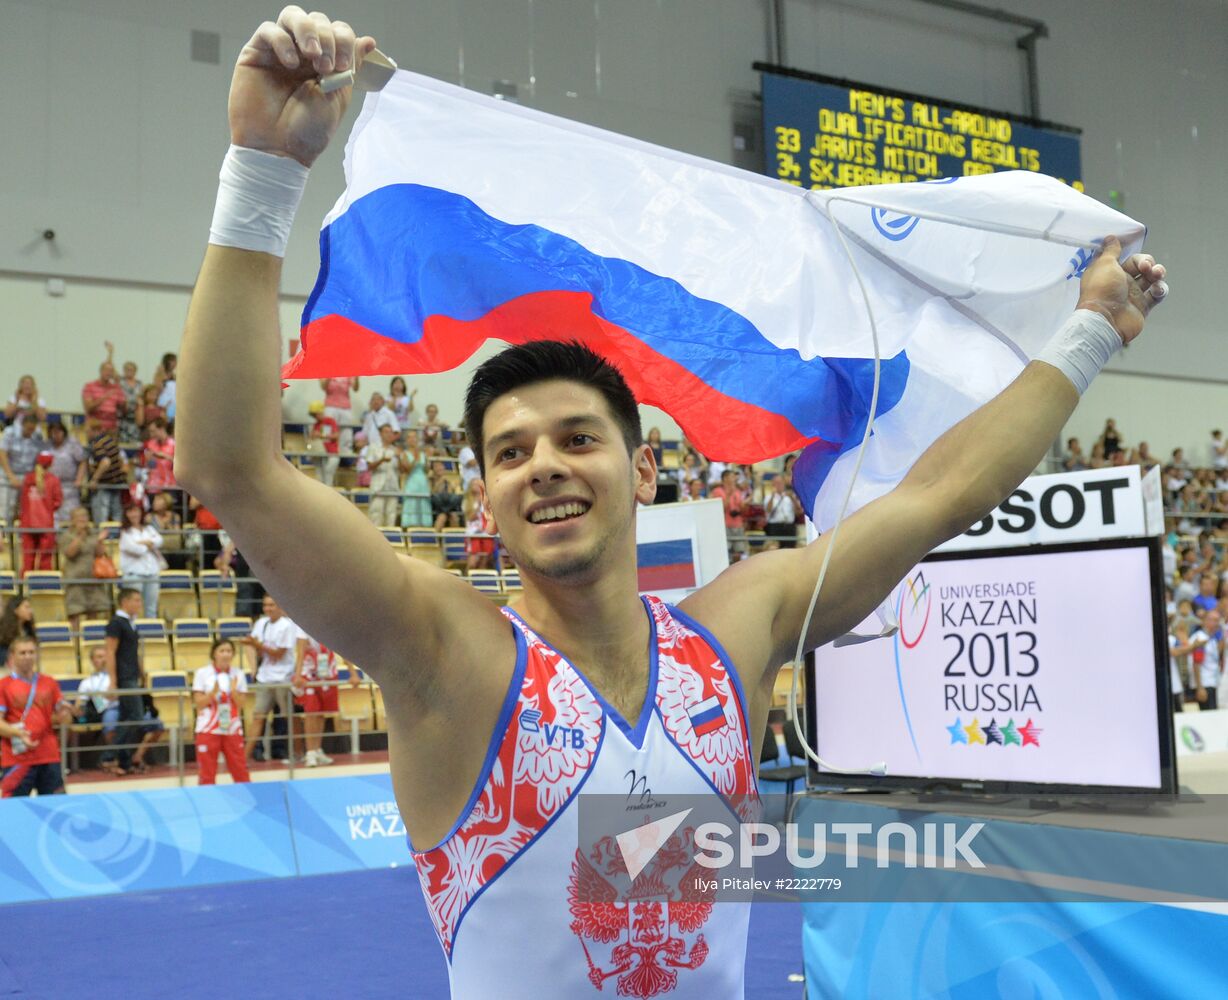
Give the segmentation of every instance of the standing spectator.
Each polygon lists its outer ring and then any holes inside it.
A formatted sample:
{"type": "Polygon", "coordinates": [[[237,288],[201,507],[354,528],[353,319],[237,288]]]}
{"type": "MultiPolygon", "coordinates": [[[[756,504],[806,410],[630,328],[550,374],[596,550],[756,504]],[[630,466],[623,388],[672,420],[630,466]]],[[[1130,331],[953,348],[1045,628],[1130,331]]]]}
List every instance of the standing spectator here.
{"type": "Polygon", "coordinates": [[[163,540],[155,528],[148,524],[146,514],[139,505],[133,504],[124,509],[119,541],[120,571],[123,587],[138,590],[142,595],[145,614],[156,618],[159,593],[159,574],[166,564],[160,553],[163,540]]]}
{"type": "Polygon", "coordinates": [[[443,445],[443,431],[447,429],[447,425],[439,419],[438,405],[431,403],[425,407],[425,415],[419,422],[420,437],[423,445],[428,449],[428,453],[433,454],[443,445]]]}
{"type": "Polygon", "coordinates": [[[315,419],[309,434],[310,441],[320,443],[311,447],[316,456],[313,460],[318,468],[320,481],[330,487],[334,486],[339,462],[339,447],[340,431],[336,418],[326,415],[324,403],[317,400],[308,404],[308,412],[315,419]]]}
{"type": "Polygon", "coordinates": [[[374,392],[371,397],[369,409],[363,413],[362,430],[367,444],[378,443],[381,439],[380,429],[386,426],[392,427],[396,432],[394,440],[398,439],[400,432],[400,426],[392,409],[388,406],[384,397],[380,392],[374,392]]]}
{"type": "Polygon", "coordinates": [[[654,426],[650,428],[647,435],[646,442],[654,456],[658,469],[663,467],[663,459],[664,457],[661,432],[659,428],[654,426]]]}
{"type": "Polygon", "coordinates": [[[119,440],[126,442],[133,442],[141,440],[138,413],[141,403],[144,387],[137,375],[137,365],[130,360],[122,365],[122,376],[119,383],[125,395],[125,405],[120,417],[119,428],[119,440]]]}
{"type": "Polygon", "coordinates": [[[1191,467],[1189,463],[1185,458],[1183,448],[1178,447],[1172,450],[1171,466],[1177,470],[1187,478],[1187,482],[1191,474],[1191,467]]]}
{"type": "Polygon", "coordinates": [[[7,660],[9,648],[19,638],[24,637],[35,638],[35,621],[31,603],[28,599],[17,595],[9,597],[0,616],[0,668],[3,668],[7,660]]]}
{"type": "Polygon", "coordinates": [[[120,415],[126,410],[126,395],[118,380],[113,363],[108,359],[100,366],[98,379],[85,384],[82,391],[82,399],[84,412],[87,417],[96,417],[103,429],[118,435],[120,415]]]}
{"type": "Polygon", "coordinates": [[[406,383],[403,377],[395,375],[390,382],[389,397],[389,405],[397,418],[400,430],[404,431],[413,426],[411,414],[415,412],[414,400],[417,394],[418,389],[408,392],[406,383]]]}
{"type": "Polygon", "coordinates": [[[462,495],[456,489],[452,478],[447,473],[443,461],[434,461],[432,465],[431,488],[431,509],[434,520],[434,531],[440,531],[445,527],[462,527],[461,520],[463,512],[462,495]]]}
{"type": "Polygon", "coordinates": [[[221,536],[222,528],[220,520],[193,496],[189,502],[189,508],[192,513],[194,526],[200,537],[200,569],[221,569],[219,562],[224,546],[221,536]]]}
{"type": "Polygon", "coordinates": [[[1222,430],[1216,429],[1211,432],[1210,453],[1210,464],[1217,472],[1228,469],[1228,443],[1225,439],[1222,430]]]}
{"type": "Polygon", "coordinates": [[[1200,579],[1200,592],[1193,599],[1193,605],[1203,613],[1217,607],[1217,579],[1214,573],[1204,573],[1200,579]]]}
{"type": "Polygon", "coordinates": [[[19,637],[10,648],[8,662],[12,673],[0,680],[0,712],[4,718],[0,726],[0,793],[5,798],[17,796],[62,794],[64,790],[59,744],[54,727],[71,723],[71,707],[64,701],[57,680],[38,671],[38,643],[33,637],[19,637]]]}
{"type": "Polygon", "coordinates": [[[127,694],[123,692],[142,687],[144,674],[140,659],[139,638],[135,628],[135,620],[142,612],[141,591],[125,586],[119,591],[117,609],[106,628],[107,669],[111,679],[111,688],[119,693],[119,721],[122,727],[116,736],[119,746],[116,774],[130,774],[134,747],[143,741],[144,700],[141,694],[127,694]]]}
{"type": "Polygon", "coordinates": [[[45,401],[39,394],[35,380],[32,375],[23,375],[19,380],[16,390],[8,399],[3,410],[5,423],[13,423],[19,416],[28,412],[34,414],[38,423],[45,421],[46,417],[46,406],[45,401]]]}
{"type": "Polygon", "coordinates": [[[78,506],[71,511],[68,523],[61,531],[58,542],[61,569],[65,582],[65,602],[68,619],[75,633],[78,629],[82,617],[99,618],[107,616],[110,609],[105,584],[100,582],[86,583],[72,583],[76,580],[96,580],[94,569],[95,560],[106,556],[106,533],[100,529],[96,531],[90,523],[88,513],[83,507],[78,506]]]}
{"type": "Polygon", "coordinates": [[[266,594],[263,600],[263,615],[255,622],[251,634],[242,641],[256,651],[258,656],[257,683],[263,686],[256,692],[251,738],[247,750],[249,756],[256,760],[265,760],[261,743],[266,717],[276,706],[290,726],[292,718],[291,692],[289,686],[294,674],[298,629],[290,619],[285,617],[274,597],[266,594]]]}
{"type": "Polygon", "coordinates": [[[467,493],[470,485],[474,480],[480,478],[481,474],[480,468],[473,448],[466,444],[460,450],[457,458],[461,479],[461,494],[467,493]]]}
{"type": "Polygon", "coordinates": [[[177,355],[168,351],[163,357],[154,377],[154,383],[159,389],[157,404],[162,410],[168,422],[173,423],[176,415],[177,355]]]}
{"type": "Polygon", "coordinates": [[[480,484],[477,480],[473,480],[464,495],[463,510],[465,521],[465,547],[468,569],[484,569],[493,567],[494,540],[490,537],[481,537],[486,535],[481,496],[480,484]]]}
{"type": "Polygon", "coordinates": [[[1070,437],[1067,443],[1067,450],[1062,462],[1064,470],[1072,472],[1081,471],[1088,469],[1087,461],[1078,438],[1070,437]]]}
{"type": "Polygon", "coordinates": [[[1191,677],[1194,687],[1186,692],[1186,700],[1196,702],[1203,711],[1214,711],[1218,704],[1217,694],[1220,677],[1223,636],[1221,619],[1218,610],[1210,610],[1204,615],[1201,627],[1190,638],[1193,663],[1191,677]]]}
{"type": "Polygon", "coordinates": [[[169,569],[183,570],[188,568],[190,554],[187,550],[182,520],[178,512],[173,509],[170,493],[160,492],[153,495],[148,523],[162,538],[161,554],[169,569]]]}
{"type": "MultiPolygon", "coordinates": [[[[77,690],[77,697],[72,711],[79,724],[101,724],[101,739],[104,747],[110,747],[115,741],[119,717],[119,701],[114,695],[110,673],[108,669],[106,648],[100,644],[88,648],[88,655],[93,673],[81,680],[77,690]]],[[[107,749],[101,753],[99,764],[105,770],[118,776],[119,770],[114,751],[107,749]]],[[[71,745],[76,747],[79,734],[72,732],[70,736],[71,745]]]]}
{"type": "Polygon", "coordinates": [[[36,467],[24,477],[20,505],[23,558],[23,575],[33,570],[46,571],[52,569],[55,538],[56,513],[64,503],[59,479],[49,470],[55,458],[50,452],[41,452],[36,460],[36,467]]]}
{"type": "Polygon", "coordinates": [[[686,482],[686,491],[680,498],[681,502],[691,502],[705,499],[705,484],[702,478],[693,478],[686,482]]]}
{"type": "Polygon", "coordinates": [[[157,386],[151,383],[145,386],[138,401],[135,420],[137,427],[137,434],[132,440],[144,440],[148,434],[148,426],[154,419],[166,419],[166,410],[157,403],[160,392],[157,386]]]}
{"type": "MultiPolygon", "coordinates": [[[[339,709],[338,690],[334,682],[338,675],[336,656],[334,652],[311,637],[301,629],[297,629],[295,667],[292,687],[295,692],[295,704],[302,716],[305,752],[304,760],[307,767],[328,766],[334,760],[322,751],[322,737],[325,714],[336,715],[339,709]]],[[[351,686],[357,686],[357,670],[350,670],[351,686]]]]}
{"type": "Polygon", "coordinates": [[[352,392],[358,391],[360,387],[360,380],[357,376],[346,378],[328,378],[320,380],[320,385],[325,394],[324,401],[324,415],[336,421],[340,431],[339,442],[340,446],[347,454],[352,452],[353,428],[355,424],[353,416],[352,392]]]}
{"type": "Polygon", "coordinates": [[[765,499],[764,505],[766,514],[765,534],[781,539],[779,545],[785,548],[796,548],[797,529],[796,524],[796,505],[783,475],[776,475],[772,481],[772,488],[765,499]]]}
{"type": "Polygon", "coordinates": [[[209,664],[199,668],[193,674],[193,698],[197,713],[195,729],[196,749],[200,785],[216,784],[218,755],[225,756],[228,771],[235,783],[249,782],[250,778],[245,757],[242,712],[248,689],[244,672],[234,668],[235,645],[223,637],[212,644],[209,664]]]}
{"type": "Polygon", "coordinates": [[[731,561],[743,558],[749,553],[744,530],[744,509],[747,502],[746,493],[737,486],[737,471],[732,468],[727,468],[722,472],[720,485],[711,490],[710,496],[720,498],[723,504],[726,532],[731,561]]]}
{"type": "Polygon", "coordinates": [[[18,422],[6,427],[0,435],[0,481],[0,519],[12,521],[16,513],[24,477],[35,468],[37,457],[45,449],[46,441],[36,428],[38,421],[35,413],[25,412],[18,422]]]}
{"type": "Polygon", "coordinates": [[[404,477],[402,488],[403,496],[400,521],[402,528],[419,527],[430,527],[433,523],[430,495],[431,491],[424,452],[419,443],[418,431],[412,429],[405,431],[406,447],[398,453],[398,469],[404,477]]]}
{"type": "Polygon", "coordinates": [[[93,519],[99,525],[120,520],[123,506],[123,495],[127,489],[130,472],[126,457],[120,449],[117,434],[105,429],[97,417],[92,416],[86,419],[89,435],[87,447],[87,458],[89,473],[87,483],[90,493],[90,502],[93,519]]]}
{"type": "Polygon", "coordinates": [[[1122,438],[1116,427],[1114,419],[1110,418],[1106,420],[1104,429],[1098,441],[1103,447],[1103,455],[1106,462],[1110,462],[1116,452],[1122,450],[1122,438]]]}
{"type": "Polygon", "coordinates": [[[362,453],[371,474],[370,488],[371,492],[368,508],[368,516],[372,523],[380,527],[397,524],[398,498],[400,483],[398,471],[400,451],[395,443],[398,432],[393,424],[382,424],[376,442],[366,444],[362,453]]]}
{"type": "Polygon", "coordinates": [[[61,420],[58,416],[48,419],[49,446],[47,450],[54,456],[50,470],[60,482],[63,499],[63,503],[56,517],[57,528],[67,520],[69,514],[81,504],[80,491],[85,482],[86,476],[85,450],[77,440],[69,436],[61,420]]]}
{"type": "Polygon", "coordinates": [[[144,463],[147,470],[145,485],[147,492],[151,494],[166,492],[170,495],[172,507],[180,506],[174,502],[181,492],[175,479],[173,468],[173,462],[175,451],[175,440],[169,435],[167,422],[161,418],[156,418],[147,425],[148,437],[144,446],[144,463]]]}

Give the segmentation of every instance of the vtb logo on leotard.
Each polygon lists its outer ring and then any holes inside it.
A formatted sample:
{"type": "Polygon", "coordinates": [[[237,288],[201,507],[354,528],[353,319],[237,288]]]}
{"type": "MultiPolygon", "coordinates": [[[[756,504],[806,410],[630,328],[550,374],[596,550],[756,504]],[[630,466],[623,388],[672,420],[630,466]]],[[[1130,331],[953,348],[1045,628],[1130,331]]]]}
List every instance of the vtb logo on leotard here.
{"type": "Polygon", "coordinates": [[[565,748],[580,749],[584,747],[584,729],[542,722],[542,712],[535,709],[522,709],[519,716],[521,732],[539,734],[547,747],[561,749],[565,748]]]}

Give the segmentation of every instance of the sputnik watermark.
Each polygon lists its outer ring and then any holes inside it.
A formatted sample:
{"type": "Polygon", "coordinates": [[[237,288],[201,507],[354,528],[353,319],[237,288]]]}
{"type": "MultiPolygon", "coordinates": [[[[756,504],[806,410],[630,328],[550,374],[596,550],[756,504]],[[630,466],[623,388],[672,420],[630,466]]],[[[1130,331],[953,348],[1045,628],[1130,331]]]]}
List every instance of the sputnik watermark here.
{"type": "MultiPolygon", "coordinates": [[[[786,861],[795,869],[808,870],[828,864],[829,848],[842,848],[843,864],[848,869],[858,869],[862,858],[872,858],[880,869],[895,865],[907,868],[958,868],[961,862],[970,868],[986,868],[973,846],[974,839],[984,829],[985,823],[966,824],[926,822],[915,826],[899,822],[892,822],[876,826],[870,823],[842,822],[827,824],[812,824],[808,829],[792,823],[786,825],[783,836],[786,861]]],[[[735,827],[717,822],[707,822],[695,829],[695,862],[708,869],[725,869],[736,863],[737,868],[752,869],[758,859],[778,856],[782,839],[781,829],[774,824],[747,821],[735,827]]]]}

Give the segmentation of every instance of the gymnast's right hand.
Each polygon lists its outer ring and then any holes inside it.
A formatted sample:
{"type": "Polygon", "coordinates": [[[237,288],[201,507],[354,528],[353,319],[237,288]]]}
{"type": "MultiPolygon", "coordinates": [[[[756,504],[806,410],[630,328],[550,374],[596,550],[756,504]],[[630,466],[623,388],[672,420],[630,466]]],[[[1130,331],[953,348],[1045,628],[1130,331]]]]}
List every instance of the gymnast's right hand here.
{"type": "Polygon", "coordinates": [[[291,5],[283,9],[276,22],[265,21],[241,50],[233,75],[228,108],[232,144],[290,157],[309,167],[329,143],[351,99],[352,85],[324,94],[318,84],[318,77],[360,67],[363,59],[375,48],[375,40],[368,36],[357,37],[349,24],[291,5]]]}

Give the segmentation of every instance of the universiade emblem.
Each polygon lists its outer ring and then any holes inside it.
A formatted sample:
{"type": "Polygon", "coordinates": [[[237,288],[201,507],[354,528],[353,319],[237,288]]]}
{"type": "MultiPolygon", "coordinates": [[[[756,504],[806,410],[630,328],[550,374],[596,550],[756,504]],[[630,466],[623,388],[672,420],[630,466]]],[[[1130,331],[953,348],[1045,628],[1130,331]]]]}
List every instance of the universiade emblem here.
{"type": "Polygon", "coordinates": [[[703,965],[709,948],[700,929],[710,918],[715,896],[715,882],[684,845],[693,845],[695,828],[689,826],[667,839],[636,878],[632,879],[614,835],[601,838],[587,856],[577,849],[568,886],[568,901],[573,920],[569,927],[578,937],[589,970],[588,977],[599,992],[608,980],[615,977],[618,997],[651,998],[675,989],[681,970],[694,970],[703,965]]]}

